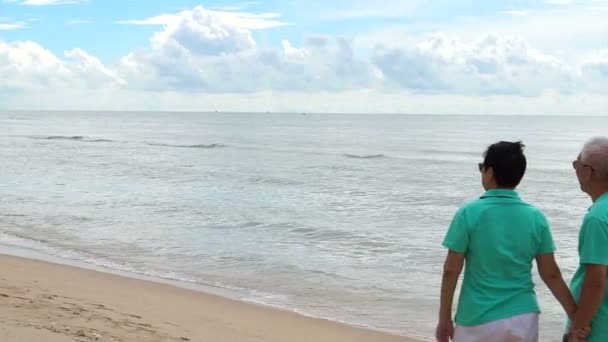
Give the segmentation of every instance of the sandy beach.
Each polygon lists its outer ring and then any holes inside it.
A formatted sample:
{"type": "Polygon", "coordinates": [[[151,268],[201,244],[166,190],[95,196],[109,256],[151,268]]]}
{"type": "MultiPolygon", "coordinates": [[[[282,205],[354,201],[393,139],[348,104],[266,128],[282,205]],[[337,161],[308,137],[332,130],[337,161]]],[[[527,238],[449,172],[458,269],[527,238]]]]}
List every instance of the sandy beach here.
{"type": "Polygon", "coordinates": [[[288,312],[246,303],[183,288],[84,269],[9,256],[0,256],[0,334],[3,342],[31,342],[106,341],[143,342],[166,341],[206,341],[252,342],[256,341],[297,342],[331,342],[344,341],[413,342],[417,340],[353,327],[324,320],[314,319],[288,312]]]}

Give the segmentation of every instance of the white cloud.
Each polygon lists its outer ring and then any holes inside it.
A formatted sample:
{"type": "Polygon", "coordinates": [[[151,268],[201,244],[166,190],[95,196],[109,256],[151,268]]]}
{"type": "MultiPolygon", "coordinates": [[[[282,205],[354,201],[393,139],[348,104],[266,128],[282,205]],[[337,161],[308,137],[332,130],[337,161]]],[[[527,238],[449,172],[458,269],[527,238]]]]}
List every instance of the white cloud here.
{"type": "Polygon", "coordinates": [[[90,88],[103,87],[107,86],[120,85],[124,84],[124,82],[116,72],[107,67],[97,58],[90,55],[82,49],[77,48],[65,52],[65,55],[68,59],[64,65],[72,72],[72,77],[83,85],[90,88]]]}
{"type": "Polygon", "coordinates": [[[401,48],[378,48],[370,61],[366,55],[357,55],[352,40],[326,37],[309,37],[302,48],[296,48],[288,41],[283,41],[283,50],[258,49],[255,44],[237,45],[227,37],[228,45],[218,44],[195,43],[191,41],[176,41],[175,37],[190,36],[193,32],[176,34],[176,30],[157,34],[151,49],[139,51],[124,58],[122,66],[132,84],[166,90],[186,89],[190,91],[220,92],[251,92],[271,90],[313,91],[318,90],[340,91],[361,88],[379,88],[392,91],[403,89],[416,93],[485,94],[509,94],[531,96],[552,90],[568,93],[581,85],[581,71],[557,57],[542,53],[530,47],[521,39],[496,36],[490,36],[474,41],[458,41],[441,35],[422,40],[418,44],[401,48]],[[225,46],[218,50],[216,46],[225,46]]]}
{"type": "Polygon", "coordinates": [[[516,38],[490,35],[474,41],[461,41],[449,38],[443,35],[435,35],[412,47],[379,49],[373,59],[376,64],[396,87],[428,93],[475,94],[485,95],[492,94],[509,94],[527,96],[536,96],[543,92],[552,90],[568,93],[574,91],[578,75],[576,70],[557,57],[544,54],[532,48],[523,40],[516,38]]]}
{"type": "Polygon", "coordinates": [[[151,40],[150,48],[132,53],[122,59],[120,69],[133,86],[166,90],[183,89],[188,91],[225,92],[249,92],[278,89],[305,90],[346,89],[371,83],[373,78],[372,67],[367,63],[356,59],[351,40],[341,38],[311,37],[307,39],[303,48],[295,49],[287,40],[283,44],[283,49],[263,49],[258,47],[249,30],[242,29],[213,12],[198,6],[194,11],[184,12],[180,19],[166,26],[164,30],[155,34],[151,40]]]}
{"type": "Polygon", "coordinates": [[[608,100],[608,51],[599,49],[588,50],[578,58],[547,52],[522,38],[499,33],[472,38],[450,32],[426,37],[412,36],[392,41],[390,45],[361,48],[356,39],[345,37],[307,36],[299,47],[284,39],[280,48],[260,47],[251,33],[255,28],[202,6],[167,18],[157,17],[148,22],[164,26],[150,38],[150,46],[129,53],[112,66],[103,64],[99,59],[78,48],[67,51],[60,58],[34,42],[0,43],[0,105],[18,108],[38,106],[61,109],[83,109],[92,108],[115,109],[198,110],[250,110],[358,112],[501,113],[567,113],[598,114],[605,110],[608,100]],[[26,94],[18,97],[6,96],[13,93],[26,94]],[[67,96],[77,98],[67,103],[67,96]]]}
{"type": "Polygon", "coordinates": [[[179,20],[180,15],[176,14],[163,14],[157,16],[151,17],[144,19],[137,19],[120,21],[119,24],[145,25],[168,25],[173,23],[179,20]]]}
{"type": "Polygon", "coordinates": [[[76,49],[66,52],[67,61],[62,60],[51,52],[38,44],[30,41],[10,43],[0,42],[0,93],[7,92],[28,92],[45,91],[52,88],[71,89],[82,89],[108,87],[119,83],[120,79],[116,75],[101,64],[98,59],[90,56],[80,49],[76,49]]]}
{"type": "Polygon", "coordinates": [[[22,22],[0,22],[0,31],[5,31],[22,29],[27,27],[26,23],[22,22]]]}
{"type": "Polygon", "coordinates": [[[280,21],[280,14],[276,13],[251,13],[234,11],[218,10],[210,10],[199,6],[194,9],[184,11],[174,14],[163,14],[139,20],[127,20],[119,22],[123,24],[144,25],[171,25],[185,18],[193,16],[195,12],[199,13],[202,12],[211,15],[219,21],[241,29],[256,30],[273,28],[287,25],[287,23],[280,21]]]}
{"type": "Polygon", "coordinates": [[[582,7],[564,8],[560,6],[548,11],[521,9],[510,11],[511,16],[500,13],[479,18],[464,17],[449,21],[433,22],[424,22],[408,24],[394,24],[370,30],[357,34],[357,41],[369,49],[379,43],[386,46],[398,46],[405,41],[410,42],[419,40],[421,35],[445,32],[449,32],[451,37],[461,40],[475,40],[482,34],[492,34],[500,36],[515,36],[521,38],[539,50],[554,54],[561,50],[567,58],[575,59],[591,50],[596,49],[604,44],[608,35],[608,26],[603,24],[606,19],[606,13],[601,11],[592,11],[586,10],[582,7]],[[563,25],[568,22],[576,23],[576,25],[563,25]],[[526,13],[518,11],[526,11],[527,15],[514,15],[526,13]]]}
{"type": "Polygon", "coordinates": [[[202,7],[198,7],[192,11],[183,13],[178,20],[172,22],[166,25],[164,30],[155,34],[151,41],[154,48],[161,49],[170,54],[180,53],[188,51],[198,55],[216,55],[236,52],[254,47],[255,43],[249,31],[224,20],[216,13],[206,10],[202,7]]]}
{"type": "Polygon", "coordinates": [[[583,71],[589,88],[599,93],[605,92],[608,87],[608,49],[604,49],[596,52],[588,57],[583,64],[583,71]]]}
{"type": "MultiPolygon", "coordinates": [[[[356,48],[355,41],[347,38],[316,36],[308,37],[302,47],[295,47],[287,40],[282,41],[282,49],[266,49],[258,47],[249,30],[243,29],[213,12],[198,6],[194,11],[184,11],[179,19],[172,21],[152,37],[150,48],[132,53],[122,59],[119,70],[131,89],[220,93],[248,93],[264,91],[351,91],[357,89],[374,89],[391,92],[407,91],[413,94],[448,94],[472,96],[509,95],[530,97],[549,92],[569,94],[590,89],[603,92],[599,86],[587,87],[584,78],[590,70],[589,61],[568,61],[559,56],[546,53],[532,47],[524,39],[502,35],[488,35],[475,39],[460,39],[439,35],[405,41],[399,45],[371,48],[371,55],[356,48]]],[[[595,72],[596,83],[602,83],[605,77],[600,73],[595,72]]]]}
{"type": "Polygon", "coordinates": [[[65,25],[82,25],[92,23],[88,20],[76,19],[72,20],[70,20],[66,21],[65,25]]]}
{"type": "Polygon", "coordinates": [[[64,84],[70,72],[56,56],[36,43],[30,42],[20,42],[12,44],[4,43],[0,41],[0,80],[0,89],[7,91],[25,91],[39,89],[47,87],[53,84],[64,84]]]}

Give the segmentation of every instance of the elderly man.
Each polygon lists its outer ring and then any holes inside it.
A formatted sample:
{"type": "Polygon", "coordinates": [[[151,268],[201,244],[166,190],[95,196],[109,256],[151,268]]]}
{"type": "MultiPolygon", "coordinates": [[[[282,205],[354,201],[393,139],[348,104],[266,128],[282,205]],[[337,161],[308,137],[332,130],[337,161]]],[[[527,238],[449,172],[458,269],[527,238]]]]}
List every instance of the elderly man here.
{"type": "Polygon", "coordinates": [[[578,308],[569,327],[570,341],[579,341],[573,332],[591,326],[591,332],[586,342],[608,342],[608,290],[606,286],[608,270],[608,138],[594,138],[585,144],[583,150],[573,164],[582,191],[590,196],[593,203],[583,221],[579,236],[579,248],[580,265],[571,282],[571,291],[578,304],[578,308]]]}

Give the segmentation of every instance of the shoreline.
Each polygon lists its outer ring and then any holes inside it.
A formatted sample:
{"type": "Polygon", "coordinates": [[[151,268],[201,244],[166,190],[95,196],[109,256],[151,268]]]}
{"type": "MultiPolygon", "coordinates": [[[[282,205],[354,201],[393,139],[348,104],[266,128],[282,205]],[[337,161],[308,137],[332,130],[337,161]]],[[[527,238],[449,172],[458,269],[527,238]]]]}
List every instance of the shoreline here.
{"type": "Polygon", "coordinates": [[[93,266],[89,268],[76,266],[77,262],[60,263],[19,255],[9,255],[4,249],[0,254],[0,300],[9,304],[0,307],[0,334],[14,339],[6,341],[35,342],[44,336],[45,341],[54,342],[100,340],[133,342],[170,341],[303,341],[351,341],[408,342],[425,341],[421,338],[406,337],[320,318],[314,318],[290,311],[232,298],[218,291],[205,291],[202,287],[170,281],[109,270],[93,266]]]}

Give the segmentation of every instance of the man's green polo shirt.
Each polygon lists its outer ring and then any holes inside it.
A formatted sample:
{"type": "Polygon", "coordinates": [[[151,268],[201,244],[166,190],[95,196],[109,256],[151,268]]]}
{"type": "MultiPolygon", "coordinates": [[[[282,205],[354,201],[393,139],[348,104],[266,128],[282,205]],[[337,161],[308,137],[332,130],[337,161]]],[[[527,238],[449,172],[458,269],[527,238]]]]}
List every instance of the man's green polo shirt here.
{"type": "MultiPolygon", "coordinates": [[[[608,193],[606,193],[595,201],[585,217],[579,235],[579,248],[580,265],[571,282],[571,290],[576,301],[579,302],[582,288],[585,276],[585,265],[589,264],[608,265],[608,193]]],[[[608,285],[605,290],[605,294],[601,306],[593,320],[591,334],[586,342],[604,342],[608,341],[608,285]]]]}
{"type": "Polygon", "coordinates": [[[504,189],[489,190],[480,198],[460,208],[453,219],[442,246],[454,251],[465,254],[466,262],[465,271],[455,321],[460,326],[474,326],[523,314],[540,312],[532,279],[532,265],[537,255],[555,252],[555,248],[549,225],[543,213],[535,207],[521,200],[516,191],[504,189]]]}

